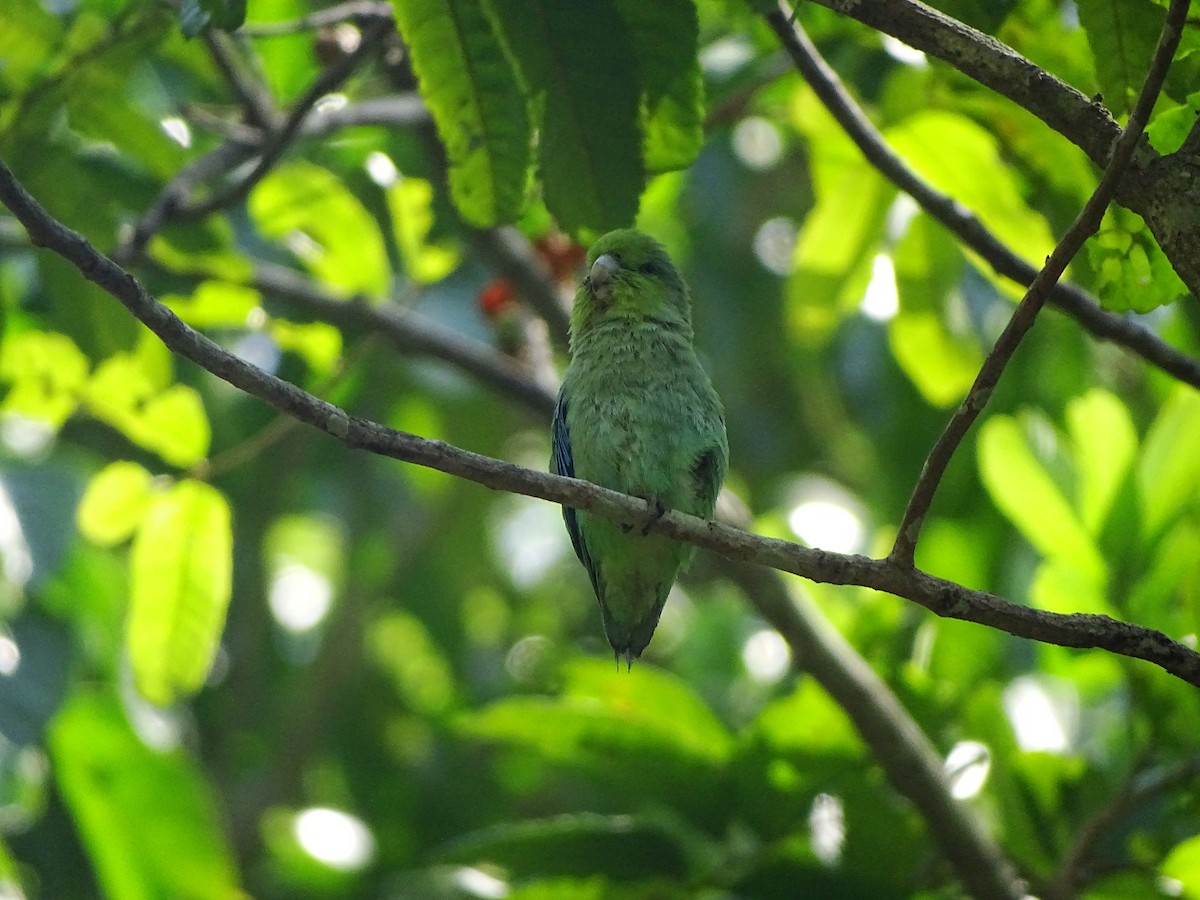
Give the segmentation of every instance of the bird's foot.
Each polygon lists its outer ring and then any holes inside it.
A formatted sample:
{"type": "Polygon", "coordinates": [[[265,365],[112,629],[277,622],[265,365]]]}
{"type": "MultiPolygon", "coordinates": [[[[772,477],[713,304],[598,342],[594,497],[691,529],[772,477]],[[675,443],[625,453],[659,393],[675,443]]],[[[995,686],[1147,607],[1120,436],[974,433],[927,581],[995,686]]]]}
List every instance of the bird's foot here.
{"type": "Polygon", "coordinates": [[[665,504],[657,497],[648,498],[648,503],[649,507],[646,518],[641,527],[641,532],[642,536],[647,536],[652,526],[665,515],[667,508],[665,504]]]}

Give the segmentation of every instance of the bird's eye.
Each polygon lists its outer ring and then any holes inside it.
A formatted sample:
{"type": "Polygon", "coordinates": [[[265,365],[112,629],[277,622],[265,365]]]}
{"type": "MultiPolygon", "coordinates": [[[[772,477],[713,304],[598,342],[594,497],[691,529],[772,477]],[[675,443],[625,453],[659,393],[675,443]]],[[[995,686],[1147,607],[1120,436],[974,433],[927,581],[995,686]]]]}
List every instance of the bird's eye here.
{"type": "Polygon", "coordinates": [[[652,260],[644,263],[638,267],[638,271],[642,274],[647,275],[657,275],[661,271],[658,263],[652,260]]]}

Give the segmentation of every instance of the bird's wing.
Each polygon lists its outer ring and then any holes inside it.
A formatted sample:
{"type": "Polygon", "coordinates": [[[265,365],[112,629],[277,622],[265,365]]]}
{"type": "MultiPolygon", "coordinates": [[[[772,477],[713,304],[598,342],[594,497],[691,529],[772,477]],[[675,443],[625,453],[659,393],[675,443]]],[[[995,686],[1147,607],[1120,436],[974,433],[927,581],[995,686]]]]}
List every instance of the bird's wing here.
{"type": "MultiPolygon", "coordinates": [[[[568,404],[565,390],[560,390],[554,409],[552,432],[552,450],[551,469],[554,474],[575,478],[575,469],[567,420],[568,404]]],[[[587,571],[595,591],[599,594],[597,569],[586,547],[579,525],[576,509],[563,505],[563,517],[574,551],[587,571]]]]}

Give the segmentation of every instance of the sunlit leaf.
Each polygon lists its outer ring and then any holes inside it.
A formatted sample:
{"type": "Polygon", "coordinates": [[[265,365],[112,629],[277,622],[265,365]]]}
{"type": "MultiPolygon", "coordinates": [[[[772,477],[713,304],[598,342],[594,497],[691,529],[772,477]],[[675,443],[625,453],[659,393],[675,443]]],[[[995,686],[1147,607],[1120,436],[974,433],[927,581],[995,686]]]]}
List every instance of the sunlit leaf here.
{"type": "Polygon", "coordinates": [[[895,189],[870,166],[860,162],[845,166],[836,181],[825,188],[819,187],[818,202],[804,222],[796,248],[795,268],[788,281],[789,322],[797,339],[804,343],[821,343],[847,312],[857,308],[865,293],[883,234],[888,210],[895,196],[895,189]]]}
{"type": "Polygon", "coordinates": [[[163,301],[188,324],[198,329],[223,328],[246,328],[253,310],[260,308],[261,298],[257,291],[243,286],[222,282],[206,281],[200,284],[190,296],[178,297],[162,297],[163,301]]]}
{"type": "Polygon", "coordinates": [[[1183,896],[1191,899],[1200,898],[1200,835],[1188,838],[1175,846],[1164,861],[1160,870],[1162,875],[1178,882],[1182,891],[1175,896],[1183,896]]]}
{"type": "Polygon", "coordinates": [[[77,512],[77,523],[83,536],[95,543],[105,546],[115,545],[129,538],[140,523],[151,499],[153,477],[146,469],[134,462],[118,461],[107,466],[90,479],[77,512]]]}
{"type": "Polygon", "coordinates": [[[10,387],[0,406],[0,411],[41,419],[55,428],[60,427],[78,406],[88,374],[89,364],[87,358],[67,336],[59,333],[31,331],[7,336],[0,350],[0,379],[10,387]]]}
{"type": "Polygon", "coordinates": [[[980,475],[994,503],[1027,539],[1048,559],[1055,560],[1093,580],[1103,579],[1107,571],[1106,564],[1080,520],[1053,479],[1033,453],[1017,420],[1008,416],[993,416],[982,424],[978,441],[978,459],[980,475]]]}
{"type": "Polygon", "coordinates": [[[298,354],[316,374],[329,374],[341,357],[343,348],[342,333],[333,326],[322,322],[296,323],[281,319],[271,319],[267,331],[281,350],[298,354]]]}
{"type": "Polygon", "coordinates": [[[369,626],[366,647],[376,666],[389,676],[399,695],[409,707],[426,715],[438,715],[447,711],[455,699],[455,677],[444,655],[420,620],[409,614],[394,612],[379,618],[369,626]]]}
{"type": "Polygon", "coordinates": [[[1071,401],[1066,407],[1066,421],[1073,448],[1073,457],[1077,473],[1077,506],[1082,522],[1092,535],[1099,535],[1117,494],[1125,480],[1137,450],[1138,437],[1127,407],[1118,397],[1097,387],[1071,401]]]}
{"type": "MultiPolygon", "coordinates": [[[[884,131],[889,143],[921,176],[975,213],[981,221],[1015,252],[1034,265],[1040,266],[1055,245],[1047,220],[1026,204],[1012,170],[1005,164],[995,137],[984,128],[963,115],[942,111],[928,110],[912,115],[884,131]]],[[[1011,284],[999,279],[996,286],[1014,293],[1011,284]]],[[[991,266],[982,265],[981,270],[987,273],[991,266]]]]}
{"type": "Polygon", "coordinates": [[[982,351],[972,339],[957,338],[950,334],[942,317],[930,312],[911,312],[901,311],[889,324],[888,333],[890,346],[897,362],[930,403],[944,407],[956,404],[965,396],[976,376],[983,357],[982,351]]]}
{"type": "Polygon", "coordinates": [[[516,219],[525,203],[531,162],[531,132],[526,107],[514,70],[481,4],[472,0],[414,0],[397,5],[395,12],[398,26],[411,53],[411,62],[449,157],[449,177],[452,196],[464,219],[482,228],[516,219]]]}
{"type": "Polygon", "coordinates": [[[434,220],[432,208],[434,193],[431,183],[423,179],[402,176],[386,188],[385,195],[393,223],[395,239],[404,263],[406,274],[413,280],[422,284],[434,283],[451,273],[459,263],[461,254],[457,247],[447,242],[430,243],[428,239],[434,220]]]}
{"type": "Polygon", "coordinates": [[[256,226],[266,236],[283,242],[318,279],[348,293],[365,293],[378,298],[386,292],[390,278],[387,256],[378,225],[356,197],[329,171],[308,162],[298,161],[275,167],[255,188],[249,197],[249,210],[256,226]]]}
{"type": "Polygon", "coordinates": [[[223,837],[214,799],[196,764],[181,751],[159,752],[149,748],[133,733],[116,699],[98,691],[79,691],[57,715],[50,736],[53,770],[64,802],[71,814],[105,896],[118,900],[149,900],[165,896],[191,900],[229,900],[240,895],[231,851],[223,837]]]}
{"type": "Polygon", "coordinates": [[[130,561],[130,606],[125,634],[137,689],[150,701],[164,707],[200,689],[208,673],[222,632],[231,589],[232,539],[229,507],[221,493],[201,482],[182,481],[171,490],[155,498],[134,540],[130,561]]]}

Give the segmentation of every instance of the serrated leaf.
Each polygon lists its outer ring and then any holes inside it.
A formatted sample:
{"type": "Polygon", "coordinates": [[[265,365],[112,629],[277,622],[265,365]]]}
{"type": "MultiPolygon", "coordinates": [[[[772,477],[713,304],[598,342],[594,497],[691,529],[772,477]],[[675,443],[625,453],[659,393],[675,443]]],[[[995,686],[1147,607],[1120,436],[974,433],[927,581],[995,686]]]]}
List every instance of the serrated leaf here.
{"type": "Polygon", "coordinates": [[[164,706],[199,690],[206,678],[220,638],[231,593],[232,539],[229,507],[222,494],[207,484],[190,480],[180,482],[172,490],[154,499],[135,537],[130,558],[130,605],[126,628],[126,639],[135,682],[141,694],[153,703],[164,706]]]}
{"type": "Polygon", "coordinates": [[[585,5],[556,3],[552,0],[490,0],[494,15],[540,115],[538,144],[545,203],[564,231],[585,238],[611,229],[630,225],[636,216],[639,197],[644,185],[640,115],[641,90],[637,80],[638,62],[630,33],[611,0],[599,0],[585,5]]]}
{"type": "Polygon", "coordinates": [[[118,461],[108,465],[89,480],[77,511],[77,524],[83,536],[94,543],[104,546],[111,546],[128,539],[139,525],[151,499],[153,476],[139,464],[128,461],[118,461]]]}
{"type": "Polygon", "coordinates": [[[194,900],[223,900],[243,896],[239,890],[231,851],[224,838],[212,793],[194,761],[180,751],[160,752],[150,749],[133,733],[116,698],[86,689],[77,693],[58,714],[52,726],[49,743],[57,786],[79,833],[103,895],[114,900],[145,900],[172,897],[194,900]]]}
{"type": "Polygon", "coordinates": [[[1080,520],[1050,475],[1033,453],[1017,420],[1008,416],[994,416],[983,423],[978,437],[978,462],[981,478],[995,504],[1035,548],[1045,557],[1077,571],[1094,582],[1102,581],[1107,572],[1106,564],[1080,520]]]}
{"type": "Polygon", "coordinates": [[[478,0],[408,0],[394,9],[399,28],[409,50],[422,93],[448,152],[451,195],[463,218],[477,227],[487,227],[518,218],[527,196],[531,163],[531,130],[525,102],[515,72],[478,0]]]}
{"type": "Polygon", "coordinates": [[[377,297],[386,293],[390,280],[390,270],[385,246],[377,223],[360,202],[332,172],[310,163],[300,161],[277,167],[255,187],[249,198],[249,212],[256,226],[263,234],[286,244],[310,272],[323,282],[351,294],[362,293],[377,297]]]}

